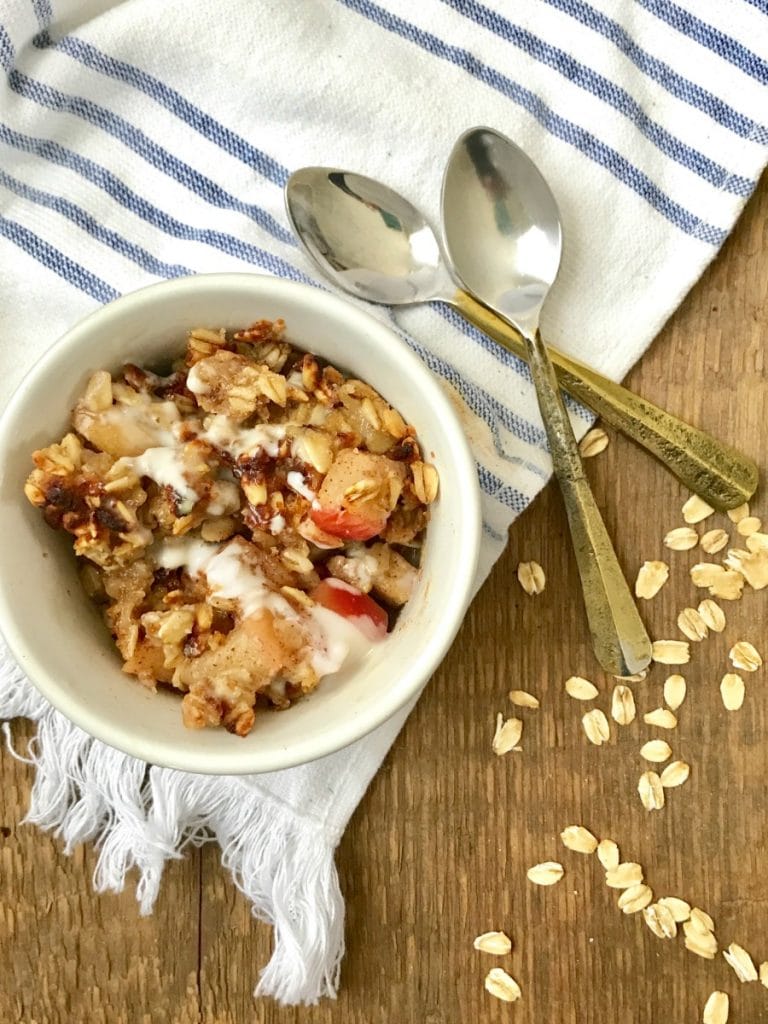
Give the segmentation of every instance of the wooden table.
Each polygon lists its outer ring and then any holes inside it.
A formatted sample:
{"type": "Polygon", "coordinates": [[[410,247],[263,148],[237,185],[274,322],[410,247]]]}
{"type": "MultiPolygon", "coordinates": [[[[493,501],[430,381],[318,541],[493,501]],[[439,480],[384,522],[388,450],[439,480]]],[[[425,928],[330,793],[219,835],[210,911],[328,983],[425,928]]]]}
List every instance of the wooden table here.
{"type": "MultiPolygon", "coordinates": [[[[639,916],[622,916],[596,859],[563,850],[557,834],[575,822],[618,841],[625,859],[640,861],[656,893],[681,895],[712,913],[722,946],[737,940],[759,960],[768,960],[765,781],[768,774],[768,668],[747,678],[748,697],[740,713],[725,713],[717,690],[732,642],[751,638],[766,656],[766,590],[725,605],[727,631],[697,647],[685,672],[690,691],[669,742],[693,770],[686,786],[669,792],[665,810],[648,814],[637,797],[641,743],[655,732],[638,720],[599,749],[588,744],[581,730],[583,706],[564,695],[563,682],[571,674],[586,675],[601,688],[599,704],[607,709],[611,684],[597,669],[590,652],[560,497],[551,485],[513,527],[506,552],[472,608],[453,650],[422,699],[355,815],[339,849],[338,862],[347,903],[347,951],[339,1000],[311,1009],[283,1009],[251,998],[252,985],[269,952],[269,929],[255,922],[209,846],[169,865],[154,916],[140,919],[132,894],[94,896],[90,884],[96,856],[90,847],[63,857],[55,838],[18,824],[26,808],[34,772],[4,752],[0,840],[2,892],[0,1021],[28,1024],[290,1024],[449,1024],[515,1021],[519,1024],[695,1024],[709,993],[718,987],[732,994],[732,1024],[768,1021],[768,990],[740,983],[722,958],[710,963],[652,935],[639,916]],[[529,689],[541,698],[541,711],[525,713],[524,752],[496,759],[489,749],[495,713],[512,711],[506,695],[511,688],[529,689]],[[523,988],[523,1000],[512,1007],[495,1001],[482,990],[485,972],[498,963],[508,968],[523,988]],[[514,939],[513,954],[498,961],[471,949],[476,933],[504,927],[514,939]],[[547,571],[546,591],[533,599],[515,581],[517,562],[536,558],[547,571]],[[565,864],[564,880],[548,890],[527,883],[526,868],[549,858],[565,864]]],[[[768,450],[764,340],[768,305],[768,177],[717,259],[629,379],[630,386],[751,453],[765,467],[768,450]]],[[[686,571],[702,552],[666,552],[661,537],[681,521],[680,507],[686,495],[676,481],[622,438],[613,436],[606,452],[589,462],[589,472],[623,564],[632,577],[643,559],[664,558],[673,565],[670,583],[642,609],[653,636],[674,637],[677,611],[704,596],[693,590],[686,571]]],[[[665,671],[660,667],[634,689],[641,712],[659,706],[665,671]]],[[[722,516],[708,522],[732,528],[722,516]]]]}

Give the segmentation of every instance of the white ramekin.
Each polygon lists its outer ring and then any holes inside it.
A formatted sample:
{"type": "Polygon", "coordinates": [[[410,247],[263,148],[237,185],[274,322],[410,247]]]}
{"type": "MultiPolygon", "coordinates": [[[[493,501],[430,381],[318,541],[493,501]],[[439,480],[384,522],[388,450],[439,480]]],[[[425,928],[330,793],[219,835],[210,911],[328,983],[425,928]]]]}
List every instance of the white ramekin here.
{"type": "Polygon", "coordinates": [[[454,409],[429,370],[392,331],[353,305],[322,290],[255,274],[214,274],[167,281],[132,293],[98,310],[69,331],[30,372],[12,398],[0,422],[0,628],[22,669],[49,701],[82,729],[112,746],[156,765],[212,774],[239,774],[269,771],[308,762],[345,747],[377,727],[416,696],[447,652],[471,599],[481,532],[479,492],[475,466],[454,409]],[[125,361],[152,366],[183,347],[187,330],[194,327],[241,327],[259,318],[285,318],[288,338],[371,384],[415,426],[427,458],[438,467],[441,491],[429,524],[417,590],[399,618],[393,633],[357,668],[323,680],[315,692],[286,711],[259,714],[252,733],[243,739],[221,729],[189,730],[182,725],[180,697],[168,691],[149,692],[121,670],[120,659],[101,617],[80,588],[69,536],[51,530],[23,495],[23,484],[32,467],[31,452],[60,438],[67,428],[71,410],[91,372],[102,367],[117,371],[125,361]]]}

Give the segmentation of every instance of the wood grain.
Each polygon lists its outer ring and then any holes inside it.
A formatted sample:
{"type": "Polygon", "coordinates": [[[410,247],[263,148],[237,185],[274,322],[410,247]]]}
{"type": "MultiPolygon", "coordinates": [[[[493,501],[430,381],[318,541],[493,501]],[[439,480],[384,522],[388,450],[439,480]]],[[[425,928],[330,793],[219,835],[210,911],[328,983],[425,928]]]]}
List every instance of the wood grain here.
{"type": "MultiPolygon", "coordinates": [[[[637,721],[599,749],[587,745],[579,724],[583,707],[564,695],[563,680],[573,672],[591,677],[602,690],[598,703],[607,708],[611,685],[591,658],[560,498],[551,486],[514,526],[506,553],[473,607],[452,652],[426,692],[358,810],[340,846],[338,861],[348,909],[348,946],[339,1001],[299,1011],[252,1000],[251,985],[269,954],[269,930],[255,922],[209,846],[169,866],[154,917],[140,919],[131,893],[94,897],[89,884],[98,854],[88,847],[66,858],[55,839],[19,823],[28,799],[33,771],[4,752],[0,843],[2,886],[0,1020],[28,1024],[241,1024],[329,1024],[498,1022],[579,1024],[697,1022],[708,993],[718,987],[731,993],[733,1024],[768,1019],[768,992],[759,985],[740,985],[722,958],[711,964],[653,936],[640,919],[619,913],[596,860],[563,850],[557,835],[566,824],[580,823],[619,842],[624,858],[641,861],[655,893],[682,895],[712,913],[722,945],[737,940],[759,960],[768,959],[764,784],[768,768],[767,668],[749,678],[743,711],[728,715],[717,690],[731,642],[747,638],[765,647],[767,590],[726,605],[727,632],[696,647],[685,673],[690,687],[677,731],[667,738],[693,769],[687,786],[669,793],[665,811],[648,815],[636,795],[640,744],[654,732],[637,721]],[[489,753],[494,714],[511,710],[505,694],[520,686],[538,694],[542,710],[525,713],[524,753],[497,759],[489,753]],[[497,1003],[483,991],[483,974],[498,962],[506,966],[522,985],[525,998],[513,1008],[497,1003]],[[492,928],[506,928],[514,939],[513,954],[498,961],[471,950],[473,935],[492,928]],[[539,598],[525,596],[514,579],[517,563],[534,557],[545,567],[549,585],[539,598]],[[566,878],[550,890],[526,882],[526,867],[545,858],[564,862],[566,878]]],[[[764,340],[768,303],[768,178],[764,181],[723,250],[629,379],[629,386],[748,451],[765,467],[768,453],[764,340]]],[[[666,530],[679,523],[684,492],[675,481],[622,438],[612,437],[608,450],[589,464],[595,490],[628,575],[646,558],[667,558],[673,565],[671,581],[642,611],[655,637],[674,636],[677,610],[699,600],[686,575],[698,552],[667,553],[660,542],[666,530]]],[[[660,705],[663,668],[634,688],[640,711],[660,705]]]]}

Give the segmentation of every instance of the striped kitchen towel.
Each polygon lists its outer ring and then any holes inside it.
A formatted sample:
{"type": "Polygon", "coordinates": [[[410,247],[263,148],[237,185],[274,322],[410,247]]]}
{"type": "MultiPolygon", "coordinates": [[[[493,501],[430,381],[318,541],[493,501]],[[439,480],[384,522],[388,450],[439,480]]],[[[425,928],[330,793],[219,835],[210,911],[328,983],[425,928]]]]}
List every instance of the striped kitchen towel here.
{"type": "MultiPolygon", "coordinates": [[[[471,124],[486,123],[512,137],[536,160],[558,197],[566,236],[562,270],[542,318],[545,337],[616,378],[626,373],[709,262],[731,228],[767,160],[768,14],[764,0],[419,0],[297,0],[293,2],[181,0],[0,0],[0,398],[4,401],[25,372],[62,332],[101,303],[159,279],[197,272],[247,270],[316,282],[316,272],[294,243],[283,209],[282,187],[292,168],[330,163],[383,179],[437,219],[442,166],[456,137],[471,124]]],[[[311,1002],[336,991],[343,948],[343,906],[332,859],[340,834],[405,718],[403,714],[354,747],[314,764],[267,776],[231,779],[197,777],[146,766],[92,741],[51,710],[3,654],[0,713],[37,719],[36,778],[28,820],[58,832],[68,850],[81,840],[100,839],[96,888],[117,890],[135,865],[142,912],[151,911],[165,862],[186,842],[211,834],[222,846],[222,858],[260,917],[274,924],[274,951],[256,989],[288,1003],[311,1002]]],[[[542,428],[525,366],[461,322],[447,307],[372,312],[394,322],[438,375],[461,394],[484,495],[484,543],[479,585],[503,547],[507,528],[551,473],[542,428]]]]}

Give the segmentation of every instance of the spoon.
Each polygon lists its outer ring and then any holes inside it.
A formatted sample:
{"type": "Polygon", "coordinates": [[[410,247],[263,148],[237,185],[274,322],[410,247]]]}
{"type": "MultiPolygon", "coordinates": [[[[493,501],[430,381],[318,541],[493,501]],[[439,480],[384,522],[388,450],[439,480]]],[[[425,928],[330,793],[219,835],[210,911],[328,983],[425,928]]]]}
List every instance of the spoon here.
{"type": "Polygon", "coordinates": [[[651,643],[639,615],[587,479],[573,430],[559,388],[553,366],[539,332],[540,313],[560,268],[562,245],[561,221],[555,199],[545,179],[525,153],[505,137],[487,128],[474,128],[460,137],[450,156],[443,180],[442,206],[447,252],[458,275],[481,301],[518,330],[524,341],[555,471],[563,495],[578,566],[595,653],[604,671],[616,676],[631,675],[644,669],[651,661],[651,643]]]}
{"type": "MultiPolygon", "coordinates": [[[[390,306],[443,300],[452,306],[466,319],[518,357],[525,358],[525,347],[518,331],[456,285],[446,267],[437,238],[423,215],[406,199],[379,182],[351,172],[323,167],[307,167],[292,173],[285,188],[288,215],[302,245],[324,273],[341,288],[361,299],[390,306]]],[[[574,359],[550,348],[560,386],[600,415],[606,421],[652,453],[688,487],[715,508],[723,511],[746,502],[757,488],[757,467],[750,459],[574,359]]]]}

